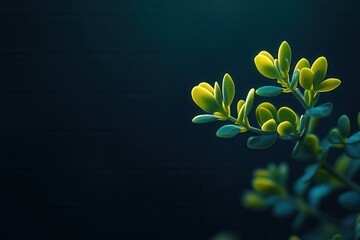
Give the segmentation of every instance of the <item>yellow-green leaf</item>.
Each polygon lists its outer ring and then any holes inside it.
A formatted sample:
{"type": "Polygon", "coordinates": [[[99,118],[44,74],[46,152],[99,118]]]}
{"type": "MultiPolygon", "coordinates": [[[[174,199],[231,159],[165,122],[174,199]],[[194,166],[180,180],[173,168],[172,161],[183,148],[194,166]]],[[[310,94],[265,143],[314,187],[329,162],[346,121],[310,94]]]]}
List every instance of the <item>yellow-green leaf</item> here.
{"type": "Polygon", "coordinates": [[[269,56],[261,55],[260,54],[256,56],[254,60],[256,67],[261,74],[266,77],[271,79],[275,79],[277,74],[275,69],[274,64],[268,57],[269,56]]]}
{"type": "MultiPolygon", "coordinates": [[[[264,108],[269,111],[272,115],[272,118],[276,120],[277,118],[277,112],[275,106],[268,102],[264,102],[260,104],[259,104],[257,108],[256,109],[255,115],[259,125],[261,126],[265,121],[260,121],[260,108],[264,108]]],[[[268,120],[271,118],[267,119],[268,120]]]]}
{"type": "Polygon", "coordinates": [[[311,69],[307,68],[302,68],[299,78],[300,84],[304,89],[310,90],[313,84],[314,78],[314,73],[311,69]]]}
{"type": "Polygon", "coordinates": [[[259,55],[263,55],[267,57],[272,61],[270,62],[274,62],[274,58],[273,57],[269,52],[265,51],[261,51],[259,54],[259,55]]]}
{"type": "Polygon", "coordinates": [[[191,94],[192,96],[193,101],[203,110],[206,112],[211,113],[218,111],[218,106],[216,101],[214,97],[208,90],[203,87],[199,86],[195,86],[192,90],[191,94]]]}
{"type": "Polygon", "coordinates": [[[242,198],[242,202],[245,207],[256,210],[265,208],[266,207],[266,203],[262,197],[257,193],[252,191],[245,192],[242,198]]]}
{"type": "Polygon", "coordinates": [[[287,121],[291,123],[294,127],[297,125],[298,118],[296,114],[293,110],[288,107],[282,107],[278,110],[278,114],[277,114],[279,122],[282,122],[287,121]]]}
{"type": "Polygon", "coordinates": [[[274,119],[274,117],[271,112],[267,109],[263,107],[259,107],[261,108],[258,108],[258,113],[257,115],[258,119],[257,119],[260,124],[261,127],[265,122],[266,122],[271,119],[274,119]]]}
{"type": "Polygon", "coordinates": [[[305,58],[303,58],[299,60],[294,69],[294,73],[297,69],[301,71],[304,68],[310,68],[310,64],[308,60],[305,58]]]}
{"type": "Polygon", "coordinates": [[[277,128],[277,132],[278,132],[280,136],[286,136],[293,132],[294,128],[292,124],[288,121],[284,121],[279,124],[277,128]]]}
{"type": "Polygon", "coordinates": [[[320,150],[319,144],[319,140],[317,136],[314,134],[308,134],[304,139],[304,143],[303,145],[309,152],[313,154],[317,154],[320,150]]]}
{"type": "Polygon", "coordinates": [[[209,91],[213,96],[214,94],[214,89],[209,83],[205,82],[201,82],[198,86],[202,87],[209,91]]]}
{"type": "Polygon", "coordinates": [[[328,92],[333,90],[338,87],[341,83],[342,82],[338,79],[334,78],[330,78],[328,79],[327,79],[322,82],[321,83],[318,88],[318,92],[328,92]]]}
{"type": "Polygon", "coordinates": [[[255,90],[254,88],[253,88],[249,90],[245,103],[245,113],[243,121],[244,120],[245,122],[245,119],[249,114],[252,108],[254,100],[255,90]]]}
{"type": "Polygon", "coordinates": [[[261,127],[262,130],[265,131],[269,131],[271,132],[276,131],[277,125],[276,127],[276,123],[274,119],[270,119],[264,123],[261,127]]]}
{"type": "Polygon", "coordinates": [[[314,63],[312,64],[311,69],[313,71],[314,75],[314,79],[313,84],[315,89],[317,89],[317,88],[324,79],[327,71],[328,65],[327,61],[325,57],[318,57],[320,58],[316,59],[314,63]]]}
{"type": "Polygon", "coordinates": [[[239,100],[237,104],[237,112],[240,113],[241,106],[242,107],[245,103],[245,101],[243,100],[239,100]]]}
{"type": "Polygon", "coordinates": [[[214,97],[220,109],[221,107],[222,109],[222,95],[219,84],[217,83],[219,82],[215,82],[214,87],[214,97]]]}
{"type": "Polygon", "coordinates": [[[279,194],[281,191],[282,190],[280,186],[279,186],[273,181],[269,179],[260,177],[258,177],[254,179],[252,183],[253,187],[257,192],[261,194],[268,195],[279,194]]]}
{"type": "Polygon", "coordinates": [[[290,68],[291,60],[292,56],[291,49],[289,45],[286,41],[283,41],[279,48],[278,53],[278,57],[281,69],[283,72],[288,73],[290,68]]]}
{"type": "Polygon", "coordinates": [[[230,75],[226,73],[223,78],[222,86],[223,98],[223,99],[225,106],[227,106],[231,105],[232,102],[235,94],[235,86],[233,81],[230,75]]]}

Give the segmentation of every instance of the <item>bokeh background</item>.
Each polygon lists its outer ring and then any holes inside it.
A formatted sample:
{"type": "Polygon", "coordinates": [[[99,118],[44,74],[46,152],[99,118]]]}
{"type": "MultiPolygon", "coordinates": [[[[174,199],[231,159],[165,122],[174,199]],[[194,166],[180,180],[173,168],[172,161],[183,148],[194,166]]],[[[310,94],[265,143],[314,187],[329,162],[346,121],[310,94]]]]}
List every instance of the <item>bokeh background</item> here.
{"type": "MultiPolygon", "coordinates": [[[[190,92],[192,87],[202,81],[221,81],[224,73],[229,72],[236,83],[236,99],[244,98],[249,88],[272,84],[255,70],[253,59],[260,50],[267,50],[275,55],[278,47],[286,39],[292,47],[294,61],[306,56],[311,61],[322,55],[327,57],[329,64],[328,76],[337,77],[343,80],[341,87],[332,93],[324,94],[320,101],[334,101],[334,111],[331,117],[323,121],[318,130],[322,137],[341,114],[346,113],[354,120],[359,108],[359,47],[360,7],[358,1],[309,1],[271,1],[205,0],[194,1],[144,0],[121,1],[111,0],[75,0],[49,1],[1,0],[0,5],[0,233],[2,239],[206,239],[222,231],[233,231],[243,239],[285,239],[290,233],[291,220],[287,219],[275,219],[266,213],[253,213],[243,208],[240,203],[241,192],[250,187],[251,171],[270,162],[288,161],[293,179],[301,174],[303,165],[290,160],[291,144],[279,141],[271,150],[255,151],[246,148],[247,134],[228,140],[216,138],[215,133],[220,124],[196,125],[191,123],[192,117],[202,112],[192,103],[190,92]]],[[[299,110],[298,104],[288,95],[273,99],[276,106],[290,105],[299,110]]],[[[256,103],[265,100],[257,97],[256,103]]]]}

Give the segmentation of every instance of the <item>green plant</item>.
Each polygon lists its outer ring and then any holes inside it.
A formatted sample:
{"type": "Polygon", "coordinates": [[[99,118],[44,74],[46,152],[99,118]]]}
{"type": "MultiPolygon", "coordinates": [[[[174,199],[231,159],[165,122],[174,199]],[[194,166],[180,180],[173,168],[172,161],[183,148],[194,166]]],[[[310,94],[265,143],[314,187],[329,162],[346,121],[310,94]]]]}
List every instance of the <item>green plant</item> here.
{"type": "MultiPolygon", "coordinates": [[[[293,229],[303,236],[292,236],[288,239],[360,239],[360,186],[353,180],[360,167],[360,130],[350,136],[350,119],[344,114],[338,119],[337,126],[331,129],[326,137],[321,142],[314,132],[319,119],[327,117],[332,113],[333,104],[329,102],[318,105],[320,95],[336,89],[342,82],[336,78],[326,78],[328,65],[325,57],[319,57],[311,65],[306,58],[301,58],[296,64],[291,74],[289,74],[292,58],[291,48],[285,40],[279,47],[277,60],[267,51],[261,51],[254,60],[257,69],[264,77],[274,80],[275,86],[262,86],[256,90],[253,88],[248,91],[246,98],[238,101],[236,106],[237,112],[236,117],[231,116],[231,108],[235,94],[235,85],[230,75],[225,73],[221,88],[217,81],[213,86],[208,83],[203,82],[193,88],[191,92],[193,101],[208,114],[199,115],[193,118],[193,123],[205,123],[217,121],[228,121],[232,122],[219,128],[216,135],[221,138],[231,138],[241,133],[250,132],[256,135],[248,137],[247,146],[252,149],[263,149],[271,147],[278,139],[295,142],[292,152],[292,158],[300,160],[308,160],[305,172],[294,184],[294,188],[291,192],[287,187],[289,170],[286,162],[278,165],[271,163],[265,168],[255,170],[252,185],[253,189],[245,192],[243,196],[243,203],[245,207],[258,210],[272,208],[273,215],[280,217],[289,217],[294,216],[293,229]],[[248,117],[253,108],[255,94],[262,97],[274,97],[281,94],[292,94],[304,108],[302,115],[296,112],[288,106],[277,108],[270,102],[262,102],[255,108],[255,117],[259,128],[249,121],[248,117]],[[343,219],[338,219],[320,210],[320,202],[331,193],[338,194],[338,201],[342,207],[351,210],[351,214],[343,219]],[[318,224],[311,232],[303,233],[299,231],[305,221],[310,218],[316,219],[318,224]],[[329,153],[333,149],[342,149],[343,153],[333,163],[328,159],[329,153]]],[[[356,123],[360,128],[360,112],[356,123]]]]}

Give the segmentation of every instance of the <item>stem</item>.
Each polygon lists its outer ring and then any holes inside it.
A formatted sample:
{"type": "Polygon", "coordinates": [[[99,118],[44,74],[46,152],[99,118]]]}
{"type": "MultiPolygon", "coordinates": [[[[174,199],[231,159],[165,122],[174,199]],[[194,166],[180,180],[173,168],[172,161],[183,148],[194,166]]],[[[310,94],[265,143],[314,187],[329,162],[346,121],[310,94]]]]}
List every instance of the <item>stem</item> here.
{"type": "MultiPolygon", "coordinates": [[[[260,134],[273,133],[271,132],[262,131],[261,129],[255,127],[249,126],[245,128],[249,129],[248,130],[255,133],[260,134]]],[[[237,120],[232,116],[229,116],[228,119],[234,123],[236,123],[237,120]]]]}
{"type": "Polygon", "coordinates": [[[305,109],[306,110],[310,109],[309,108],[309,107],[300,93],[297,91],[295,91],[299,89],[292,90],[294,89],[291,89],[292,94],[295,96],[295,97],[301,104],[305,109]]]}
{"type": "Polygon", "coordinates": [[[354,190],[355,191],[360,192],[360,186],[352,181],[352,180],[346,177],[341,175],[338,173],[330,166],[326,163],[324,163],[321,165],[324,170],[325,170],[331,175],[341,182],[349,188],[354,190]]]}
{"type": "Polygon", "coordinates": [[[233,122],[235,123],[237,121],[234,117],[230,116],[229,115],[228,119],[233,122]]]}

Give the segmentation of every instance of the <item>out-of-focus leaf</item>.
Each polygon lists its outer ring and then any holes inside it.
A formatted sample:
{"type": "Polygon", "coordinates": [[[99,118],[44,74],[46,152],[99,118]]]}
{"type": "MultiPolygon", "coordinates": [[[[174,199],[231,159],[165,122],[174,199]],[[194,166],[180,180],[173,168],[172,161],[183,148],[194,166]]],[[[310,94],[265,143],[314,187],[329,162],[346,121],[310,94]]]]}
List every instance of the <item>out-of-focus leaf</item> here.
{"type": "Polygon", "coordinates": [[[261,87],[256,90],[256,94],[260,96],[267,97],[271,97],[276,96],[282,93],[283,92],[283,88],[274,86],[265,86],[261,87]]]}
{"type": "Polygon", "coordinates": [[[255,136],[250,137],[247,142],[247,146],[252,149],[263,149],[271,147],[276,141],[277,139],[277,135],[276,133],[274,134],[267,134],[255,136]]]}
{"type": "Polygon", "coordinates": [[[347,139],[347,143],[350,144],[359,143],[360,141],[360,131],[358,132],[357,132],[347,139]]]}
{"type": "Polygon", "coordinates": [[[333,105],[333,104],[329,102],[324,104],[323,104],[313,108],[309,109],[308,112],[309,116],[313,117],[322,118],[326,117],[330,115],[332,111],[333,105]]]}
{"type": "Polygon", "coordinates": [[[245,207],[255,210],[259,210],[263,209],[267,207],[267,205],[265,201],[262,196],[261,196],[257,193],[253,191],[248,191],[244,193],[242,197],[242,202],[245,207]]]}
{"type": "Polygon", "coordinates": [[[360,193],[353,191],[347,191],[349,192],[342,193],[339,197],[339,199],[338,199],[341,206],[347,209],[354,210],[360,210],[360,193]]]}
{"type": "Polygon", "coordinates": [[[276,195],[280,193],[281,193],[282,189],[281,188],[277,183],[272,180],[267,178],[258,177],[254,179],[252,183],[254,189],[259,193],[265,195],[276,195]]]}
{"type": "Polygon", "coordinates": [[[277,217],[288,217],[296,212],[296,207],[292,201],[288,200],[280,200],[274,205],[272,210],[272,214],[277,217]]]}
{"type": "Polygon", "coordinates": [[[343,237],[339,234],[334,235],[331,239],[332,240],[343,240],[343,237]]]}
{"type": "Polygon", "coordinates": [[[292,228],[294,230],[299,230],[301,227],[306,217],[304,213],[303,212],[299,212],[296,216],[294,220],[293,219],[292,228]]]}
{"type": "Polygon", "coordinates": [[[350,157],[356,159],[360,158],[360,142],[358,142],[356,143],[350,144],[346,144],[345,149],[345,153],[350,157]]]}
{"type": "Polygon", "coordinates": [[[313,165],[307,169],[307,170],[302,179],[303,181],[304,182],[308,182],[312,180],[315,176],[320,167],[320,165],[319,164],[315,164],[313,165]]]}
{"type": "Polygon", "coordinates": [[[309,197],[309,202],[312,206],[317,207],[318,207],[322,199],[329,195],[334,188],[334,186],[330,184],[320,184],[322,185],[317,185],[313,187],[309,190],[308,199],[309,197]]]}
{"type": "Polygon", "coordinates": [[[205,114],[203,115],[199,115],[194,117],[192,120],[193,123],[206,123],[213,122],[219,120],[219,117],[214,115],[209,114],[205,114]]]}
{"type": "Polygon", "coordinates": [[[344,138],[348,137],[348,136],[350,132],[350,121],[347,115],[342,115],[338,120],[338,128],[341,134],[344,138]]]}
{"type": "Polygon", "coordinates": [[[295,182],[294,187],[294,191],[297,196],[302,196],[307,190],[310,184],[310,182],[305,182],[301,179],[303,178],[300,178],[295,182]]]}
{"type": "Polygon", "coordinates": [[[333,144],[339,144],[343,142],[343,139],[340,132],[337,128],[333,128],[333,130],[332,128],[328,135],[328,140],[333,144]]]}

